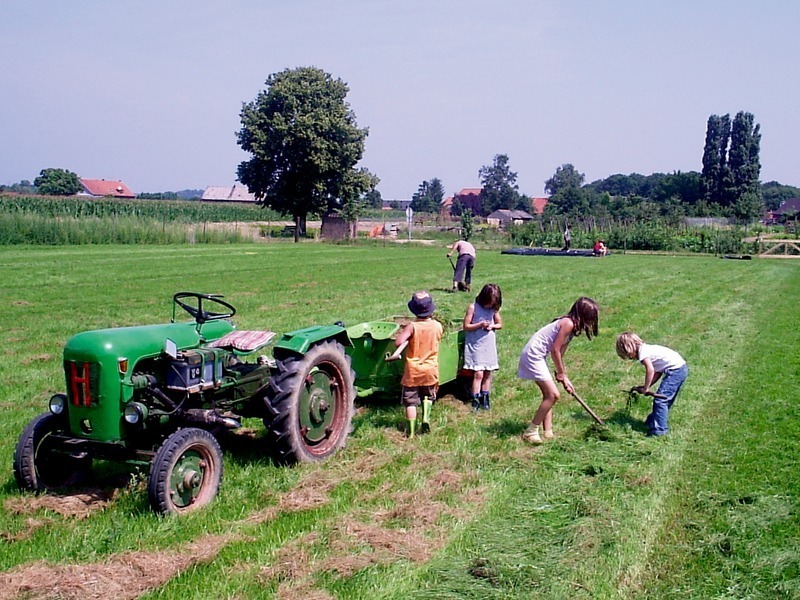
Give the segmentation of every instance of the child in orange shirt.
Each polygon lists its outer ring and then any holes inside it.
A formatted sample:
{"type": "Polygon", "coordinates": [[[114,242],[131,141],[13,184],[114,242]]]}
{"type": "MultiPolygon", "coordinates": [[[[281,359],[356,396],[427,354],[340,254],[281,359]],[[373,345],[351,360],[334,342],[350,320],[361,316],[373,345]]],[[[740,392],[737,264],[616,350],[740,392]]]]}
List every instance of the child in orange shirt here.
{"type": "Polygon", "coordinates": [[[430,410],[435,399],[439,381],[439,371],[438,358],[439,344],[443,336],[443,326],[431,318],[435,310],[435,305],[428,291],[420,291],[413,294],[408,304],[409,310],[416,316],[415,320],[405,325],[395,340],[395,347],[408,343],[405,353],[405,367],[401,381],[402,387],[402,402],[408,422],[408,438],[414,438],[417,416],[417,407],[423,406],[422,430],[430,429],[430,410]]]}

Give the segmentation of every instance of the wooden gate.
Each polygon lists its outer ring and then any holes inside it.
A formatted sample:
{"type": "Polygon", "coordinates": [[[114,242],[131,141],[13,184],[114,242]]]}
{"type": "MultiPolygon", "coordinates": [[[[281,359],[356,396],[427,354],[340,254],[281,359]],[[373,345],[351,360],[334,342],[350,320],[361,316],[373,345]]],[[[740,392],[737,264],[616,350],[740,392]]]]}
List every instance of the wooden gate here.
{"type": "Polygon", "coordinates": [[[800,258],[800,240],[770,239],[760,239],[758,256],[766,258],[800,258]]]}

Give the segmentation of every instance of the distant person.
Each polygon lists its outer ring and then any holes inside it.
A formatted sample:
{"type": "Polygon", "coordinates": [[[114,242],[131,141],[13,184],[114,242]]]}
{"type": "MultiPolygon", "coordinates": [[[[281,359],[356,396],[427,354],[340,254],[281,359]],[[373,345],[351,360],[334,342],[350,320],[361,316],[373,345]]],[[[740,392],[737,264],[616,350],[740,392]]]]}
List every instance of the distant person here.
{"type": "Polygon", "coordinates": [[[593,254],[596,256],[603,256],[607,255],[608,251],[603,239],[598,239],[595,244],[593,248],[593,254]]]}
{"type": "Polygon", "coordinates": [[[619,335],[616,342],[616,352],[621,359],[638,360],[645,368],[645,376],[644,385],[635,387],[634,390],[642,394],[647,394],[650,387],[663,377],[656,393],[653,397],[653,406],[651,414],[647,417],[645,422],[648,427],[648,436],[661,436],[668,433],[668,417],[669,411],[688,375],[688,367],[686,362],[678,352],[663,346],[644,343],[640,337],[634,333],[627,332],[619,335]]]}
{"type": "Polygon", "coordinates": [[[564,247],[563,245],[562,251],[569,251],[571,244],[571,234],[569,224],[565,222],[565,227],[563,235],[564,243],[564,247]]]}
{"type": "Polygon", "coordinates": [[[408,421],[408,437],[413,438],[415,434],[418,407],[422,405],[423,413],[421,430],[425,430],[430,428],[430,411],[435,400],[439,381],[438,351],[440,342],[443,336],[443,325],[431,318],[435,310],[435,305],[428,291],[420,291],[413,294],[408,304],[409,309],[417,319],[406,324],[395,339],[396,348],[407,342],[404,371],[401,379],[402,389],[401,401],[405,409],[405,415],[408,421]]]}
{"type": "Polygon", "coordinates": [[[545,359],[550,354],[555,370],[555,380],[561,383],[565,390],[570,394],[574,393],[574,388],[566,374],[563,358],[569,344],[574,337],[585,333],[589,340],[598,333],[599,310],[595,301],[586,297],[580,297],[572,306],[567,315],[558,318],[536,332],[530,339],[524,348],[519,359],[518,378],[535,380],[542,394],[542,400],[531,424],[522,435],[523,441],[533,444],[541,444],[543,440],[553,438],[552,409],[559,396],[559,392],[545,359]],[[543,425],[545,429],[541,435],[539,427],[543,425]]]}
{"type": "Polygon", "coordinates": [[[447,255],[448,259],[455,252],[458,256],[454,271],[452,291],[470,291],[472,270],[475,264],[476,256],[476,251],[473,245],[465,240],[458,240],[451,246],[450,251],[447,255]]]}
{"type": "Polygon", "coordinates": [[[472,406],[475,411],[481,409],[490,410],[490,395],[493,372],[499,369],[495,331],[502,329],[502,320],[499,312],[502,304],[502,295],[499,286],[490,283],[483,286],[474,303],[469,304],[463,322],[463,328],[465,332],[464,368],[473,371],[472,386],[472,406]]]}

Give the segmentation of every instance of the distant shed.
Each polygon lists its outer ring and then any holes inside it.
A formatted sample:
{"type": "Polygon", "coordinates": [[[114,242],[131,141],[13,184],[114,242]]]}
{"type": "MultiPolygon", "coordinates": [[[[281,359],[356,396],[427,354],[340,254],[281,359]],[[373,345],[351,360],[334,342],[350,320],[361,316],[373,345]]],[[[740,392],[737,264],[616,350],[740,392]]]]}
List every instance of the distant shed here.
{"type": "Polygon", "coordinates": [[[500,209],[493,212],[487,216],[487,224],[490,226],[504,228],[512,224],[524,224],[534,219],[534,217],[527,212],[520,210],[500,209]]]}
{"type": "Polygon", "coordinates": [[[232,186],[210,186],[206,187],[200,200],[206,201],[223,202],[243,202],[256,203],[255,195],[251,193],[246,186],[236,184],[232,186]]]}

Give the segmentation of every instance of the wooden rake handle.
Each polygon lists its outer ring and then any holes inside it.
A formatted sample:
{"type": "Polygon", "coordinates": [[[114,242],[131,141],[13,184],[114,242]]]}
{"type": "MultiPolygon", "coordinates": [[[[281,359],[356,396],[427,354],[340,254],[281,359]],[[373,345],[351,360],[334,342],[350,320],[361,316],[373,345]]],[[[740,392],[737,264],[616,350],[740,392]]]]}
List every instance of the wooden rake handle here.
{"type": "Polygon", "coordinates": [[[603,420],[597,415],[579,395],[573,391],[574,392],[570,392],[571,396],[577,400],[578,402],[595,421],[600,425],[605,425],[603,420]]]}

